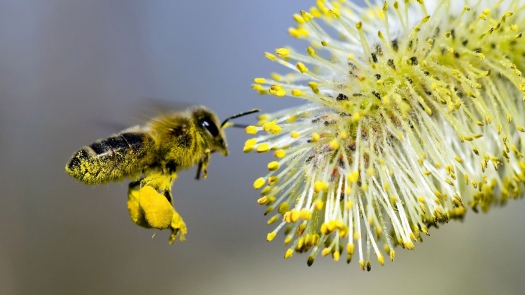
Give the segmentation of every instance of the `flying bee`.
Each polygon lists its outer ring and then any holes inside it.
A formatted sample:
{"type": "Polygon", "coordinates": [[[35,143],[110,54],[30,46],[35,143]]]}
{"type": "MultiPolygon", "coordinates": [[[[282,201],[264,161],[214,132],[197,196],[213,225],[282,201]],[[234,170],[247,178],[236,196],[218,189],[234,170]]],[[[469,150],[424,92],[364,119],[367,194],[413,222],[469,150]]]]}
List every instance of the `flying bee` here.
{"type": "Polygon", "coordinates": [[[228,149],[224,129],[229,126],[242,127],[227,122],[233,119],[260,111],[255,109],[229,117],[219,125],[218,118],[213,112],[202,106],[198,106],[182,111],[163,114],[151,120],[143,126],[136,126],[125,130],[118,134],[97,141],[75,153],[65,167],[66,172],[74,178],[88,185],[104,184],[110,182],[122,181],[127,178],[134,180],[128,186],[128,209],[132,220],[135,224],[148,228],[171,229],[170,244],[174,242],[179,235],[182,242],[187,230],[184,222],[173,206],[171,187],[177,176],[177,172],[197,165],[197,180],[202,174],[205,179],[212,152],[219,152],[227,157],[228,149]]]}

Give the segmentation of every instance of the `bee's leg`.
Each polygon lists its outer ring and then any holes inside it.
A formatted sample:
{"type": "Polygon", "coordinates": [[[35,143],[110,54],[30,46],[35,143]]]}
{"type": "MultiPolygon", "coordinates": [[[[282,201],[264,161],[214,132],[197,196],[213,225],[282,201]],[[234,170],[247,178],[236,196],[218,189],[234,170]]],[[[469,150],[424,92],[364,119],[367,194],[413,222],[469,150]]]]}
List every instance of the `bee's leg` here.
{"type": "Polygon", "coordinates": [[[201,171],[202,171],[203,175],[203,178],[207,179],[207,167],[209,163],[211,156],[211,151],[208,149],[206,149],[203,156],[200,160],[198,164],[196,179],[199,180],[201,171]]]}
{"type": "Polygon", "coordinates": [[[203,162],[202,158],[201,158],[198,163],[197,172],[195,179],[198,180],[200,179],[200,176],[203,165],[203,162]]]}
{"type": "Polygon", "coordinates": [[[160,229],[170,229],[172,232],[169,239],[170,244],[174,242],[180,234],[180,239],[182,242],[187,231],[186,226],[182,218],[172,206],[172,200],[171,189],[172,183],[177,177],[177,173],[171,173],[167,174],[160,172],[155,172],[148,175],[140,181],[140,188],[138,191],[138,200],[139,206],[143,215],[142,221],[146,223],[148,227],[160,229]]]}

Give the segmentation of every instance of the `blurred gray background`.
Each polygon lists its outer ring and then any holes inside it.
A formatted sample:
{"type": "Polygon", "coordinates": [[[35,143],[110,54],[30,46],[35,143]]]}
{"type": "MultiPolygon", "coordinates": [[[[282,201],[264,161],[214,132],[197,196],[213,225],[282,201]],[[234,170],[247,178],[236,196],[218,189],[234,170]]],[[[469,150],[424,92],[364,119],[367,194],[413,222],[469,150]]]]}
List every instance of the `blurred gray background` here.
{"type": "MultiPolygon", "coordinates": [[[[74,151],[116,131],[102,126],[99,122],[129,122],[137,112],[135,108],[149,98],[204,104],[217,112],[220,118],[255,107],[270,111],[300,103],[293,99],[256,95],[250,88],[253,77],[266,77],[273,71],[287,73],[286,69],[265,59],[262,53],[290,43],[300,50],[308,45],[288,37],[287,28],[293,25],[292,14],[311,7],[313,0],[262,1],[90,0],[0,0],[0,294],[327,294],[486,294],[517,294],[525,289],[525,228],[525,201],[517,201],[486,214],[469,213],[465,223],[453,222],[435,231],[412,251],[397,249],[397,260],[382,267],[374,260],[371,273],[360,271],[356,260],[350,265],[319,256],[312,268],[306,266],[306,255],[297,254],[284,261],[283,237],[279,235],[272,243],[266,243],[266,234],[272,230],[256,201],[258,194],[252,187],[253,180],[265,173],[267,156],[242,154],[243,143],[249,137],[240,129],[227,129],[231,156],[212,155],[208,180],[194,181],[195,170],[183,172],[174,187],[175,204],[189,228],[186,242],[167,245],[168,233],[143,229],[130,222],[126,206],[126,183],[90,187],[77,182],[64,173],[64,166],[74,151]]],[[[252,116],[238,122],[251,122],[252,116]]]]}

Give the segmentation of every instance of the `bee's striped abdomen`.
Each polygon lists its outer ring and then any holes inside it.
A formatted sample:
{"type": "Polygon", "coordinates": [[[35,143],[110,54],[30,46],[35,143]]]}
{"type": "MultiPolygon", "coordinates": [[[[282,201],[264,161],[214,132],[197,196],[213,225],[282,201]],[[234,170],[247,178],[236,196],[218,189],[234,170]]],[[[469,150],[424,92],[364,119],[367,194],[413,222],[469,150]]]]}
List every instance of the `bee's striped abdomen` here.
{"type": "Polygon", "coordinates": [[[87,184],[100,184],[139,176],[145,167],[152,164],[156,153],[153,139],[149,134],[141,132],[127,132],[112,136],[106,139],[99,140],[90,145],[83,148],[74,155],[66,166],[66,171],[73,177],[87,184]]]}

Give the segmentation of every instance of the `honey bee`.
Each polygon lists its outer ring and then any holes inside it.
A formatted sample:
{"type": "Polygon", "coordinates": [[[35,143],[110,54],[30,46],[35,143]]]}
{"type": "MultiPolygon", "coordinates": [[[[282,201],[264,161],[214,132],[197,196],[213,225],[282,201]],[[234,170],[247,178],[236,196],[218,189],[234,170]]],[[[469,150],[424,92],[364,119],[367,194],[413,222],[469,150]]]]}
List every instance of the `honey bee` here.
{"type": "Polygon", "coordinates": [[[133,179],[128,188],[128,211],[133,222],[141,227],[172,230],[168,243],[173,243],[179,235],[182,242],[187,231],[184,221],[174,208],[171,187],[177,176],[177,172],[197,165],[197,180],[202,174],[205,179],[212,152],[219,152],[227,157],[228,149],[224,129],[229,126],[242,127],[228,122],[233,119],[260,111],[255,109],[229,117],[219,125],[218,118],[213,112],[202,106],[198,106],[186,110],[163,114],[151,120],[143,126],[137,126],[124,130],[118,134],[97,141],[75,153],[65,167],[66,172],[74,178],[88,185],[94,185],[133,179]]]}

